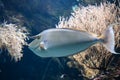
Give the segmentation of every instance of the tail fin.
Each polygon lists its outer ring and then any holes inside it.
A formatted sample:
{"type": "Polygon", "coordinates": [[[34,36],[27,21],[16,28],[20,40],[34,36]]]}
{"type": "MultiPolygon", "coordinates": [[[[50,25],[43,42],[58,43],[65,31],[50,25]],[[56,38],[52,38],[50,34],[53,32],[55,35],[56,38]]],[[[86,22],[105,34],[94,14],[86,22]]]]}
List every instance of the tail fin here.
{"type": "Polygon", "coordinates": [[[114,46],[115,48],[115,43],[114,36],[113,25],[110,25],[105,31],[101,37],[102,42],[105,48],[109,51],[114,54],[120,54],[116,52],[115,51],[114,46]]]}

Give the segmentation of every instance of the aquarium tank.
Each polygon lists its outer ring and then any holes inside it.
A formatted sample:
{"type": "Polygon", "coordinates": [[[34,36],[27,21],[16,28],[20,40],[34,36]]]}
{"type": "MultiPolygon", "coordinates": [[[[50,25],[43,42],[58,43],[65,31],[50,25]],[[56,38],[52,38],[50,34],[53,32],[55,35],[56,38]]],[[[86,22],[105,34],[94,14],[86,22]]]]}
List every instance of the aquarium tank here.
{"type": "MultiPolygon", "coordinates": [[[[120,1],[118,0],[0,0],[0,80],[120,80],[120,54],[119,56],[120,50],[120,1]],[[41,38],[34,35],[37,35],[43,31],[49,29],[65,29],[63,28],[70,30],[83,31],[88,33],[93,34],[98,37],[107,29],[110,25],[112,25],[114,32],[114,37],[115,43],[111,45],[114,45],[115,51],[119,54],[113,54],[107,50],[104,46],[99,43],[96,44],[91,46],[87,49],[85,51],[79,52],[73,55],[61,57],[41,57],[37,55],[32,51],[29,48],[29,44],[34,40],[37,38],[41,38]]],[[[113,40],[109,39],[110,43],[113,40]]]]}

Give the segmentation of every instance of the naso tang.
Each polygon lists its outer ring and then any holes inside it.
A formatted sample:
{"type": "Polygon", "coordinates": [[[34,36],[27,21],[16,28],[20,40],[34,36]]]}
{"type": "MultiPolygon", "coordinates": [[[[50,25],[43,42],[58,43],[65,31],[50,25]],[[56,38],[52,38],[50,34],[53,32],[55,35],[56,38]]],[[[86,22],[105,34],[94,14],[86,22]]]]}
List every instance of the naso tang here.
{"type": "Polygon", "coordinates": [[[112,53],[117,54],[114,50],[114,44],[115,46],[114,37],[114,32],[112,26],[111,26],[106,29],[101,37],[94,36],[93,34],[83,31],[74,30],[68,29],[61,29],[57,28],[45,30],[39,34],[33,37],[36,38],[28,45],[30,50],[31,50],[37,55],[41,57],[60,57],[72,55],[83,51],[85,50],[94,44],[98,43],[99,42],[103,44],[106,49],[112,53]]]}

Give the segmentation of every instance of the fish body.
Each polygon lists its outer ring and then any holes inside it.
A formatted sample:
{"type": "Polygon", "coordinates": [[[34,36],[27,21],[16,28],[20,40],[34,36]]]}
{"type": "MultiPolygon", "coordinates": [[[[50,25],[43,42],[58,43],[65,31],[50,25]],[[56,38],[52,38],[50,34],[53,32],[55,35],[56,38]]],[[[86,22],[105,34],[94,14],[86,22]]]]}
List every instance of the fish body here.
{"type": "Polygon", "coordinates": [[[112,45],[112,46],[114,45],[114,41],[109,45],[109,43],[111,43],[108,39],[105,38],[108,38],[109,36],[106,37],[106,36],[108,33],[113,34],[113,32],[111,32],[112,28],[108,28],[105,33],[106,35],[101,38],[96,37],[89,33],[84,31],[73,30],[69,29],[60,29],[54,28],[56,29],[50,29],[46,30],[35,36],[34,36],[35,38],[36,39],[32,41],[29,45],[29,49],[31,50],[37,55],[41,57],[62,57],[71,55],[81,52],[85,50],[94,44],[98,43],[99,42],[108,44],[106,45],[105,45],[109,51],[116,53],[115,52],[113,48],[115,47],[109,47],[109,48],[107,47],[112,45]],[[104,40],[104,39],[108,40],[110,42],[106,43],[108,42],[104,40]]]}

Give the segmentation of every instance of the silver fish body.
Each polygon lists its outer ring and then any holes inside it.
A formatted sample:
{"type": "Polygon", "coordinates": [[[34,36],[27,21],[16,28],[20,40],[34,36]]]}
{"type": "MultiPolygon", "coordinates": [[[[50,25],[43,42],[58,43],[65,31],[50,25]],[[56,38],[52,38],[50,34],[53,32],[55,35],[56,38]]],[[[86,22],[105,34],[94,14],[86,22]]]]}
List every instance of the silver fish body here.
{"type": "Polygon", "coordinates": [[[91,46],[92,45],[98,42],[100,42],[100,39],[99,39],[91,34],[84,31],[80,31],[67,29],[49,29],[47,30],[46,30],[37,35],[35,40],[32,41],[29,45],[30,50],[31,50],[37,55],[41,57],[60,57],[72,55],[85,50],[91,46]]]}

